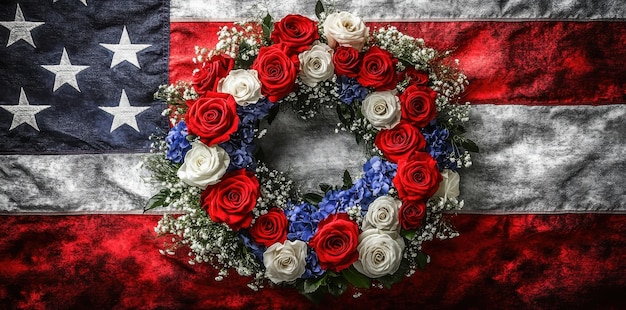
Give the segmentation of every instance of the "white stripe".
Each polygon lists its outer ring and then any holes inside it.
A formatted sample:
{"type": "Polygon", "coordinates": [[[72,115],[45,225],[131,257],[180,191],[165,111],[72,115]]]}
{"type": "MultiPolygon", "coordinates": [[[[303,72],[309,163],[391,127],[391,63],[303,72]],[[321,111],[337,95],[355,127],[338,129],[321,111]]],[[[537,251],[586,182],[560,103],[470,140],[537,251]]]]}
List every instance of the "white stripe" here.
{"type": "Polygon", "coordinates": [[[462,172],[461,192],[466,201],[466,211],[521,212],[620,211],[626,211],[626,159],[626,105],[588,106],[555,106],[475,105],[468,128],[468,137],[480,144],[481,152],[473,157],[474,166],[462,172]]]}
{"type": "MultiPolygon", "coordinates": [[[[626,6],[622,0],[600,0],[596,1],[578,0],[512,0],[506,1],[492,0],[358,0],[356,1],[337,1],[336,6],[337,10],[349,11],[363,18],[367,21],[403,21],[461,19],[549,19],[553,20],[570,19],[578,21],[583,20],[593,20],[622,19],[626,17],[626,6]]],[[[267,1],[267,7],[263,6],[262,1],[220,0],[207,1],[201,0],[171,0],[170,17],[173,22],[188,21],[222,21],[245,20],[253,18],[261,18],[267,11],[276,19],[281,18],[288,14],[301,14],[313,18],[317,0],[274,0],[267,1]]]]}
{"type": "MultiPolygon", "coordinates": [[[[473,110],[467,134],[481,147],[481,153],[473,156],[474,166],[461,172],[461,195],[466,202],[464,212],[505,214],[524,213],[602,212],[626,213],[626,134],[626,105],[594,106],[553,106],[475,105],[473,110]]],[[[0,155],[0,213],[68,213],[72,214],[95,213],[140,213],[147,199],[157,191],[142,180],[148,174],[140,167],[146,154],[88,154],[84,155],[0,155]]],[[[332,133],[334,120],[325,118],[317,122],[294,124],[295,119],[287,116],[272,124],[270,132],[263,140],[266,157],[271,149],[280,169],[292,169],[296,178],[307,188],[312,189],[320,182],[340,183],[342,169],[359,170],[363,160],[349,133],[344,136],[332,133]],[[293,136],[302,136],[306,131],[306,139],[298,140],[293,136]]]]}
{"type": "Polygon", "coordinates": [[[4,191],[0,195],[0,212],[89,212],[98,213],[136,211],[141,210],[147,199],[154,190],[142,180],[149,174],[141,167],[146,154],[86,154],[82,155],[0,155],[0,171],[2,175],[0,186],[4,191]]]}

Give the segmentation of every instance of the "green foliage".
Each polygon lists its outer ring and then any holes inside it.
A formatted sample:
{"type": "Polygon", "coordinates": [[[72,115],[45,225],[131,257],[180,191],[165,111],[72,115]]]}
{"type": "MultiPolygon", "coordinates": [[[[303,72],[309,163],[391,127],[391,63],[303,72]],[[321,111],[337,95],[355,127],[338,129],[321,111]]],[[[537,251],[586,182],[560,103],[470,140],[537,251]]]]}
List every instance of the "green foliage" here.
{"type": "Polygon", "coordinates": [[[329,293],[335,297],[337,297],[343,294],[347,288],[348,284],[346,280],[342,277],[334,277],[336,278],[331,277],[327,282],[327,288],[329,293]]]}
{"type": "Polygon", "coordinates": [[[351,284],[355,287],[360,288],[369,288],[371,285],[371,279],[357,271],[352,265],[351,267],[345,270],[341,273],[344,278],[351,284]]]}
{"type": "Polygon", "coordinates": [[[407,261],[403,259],[398,269],[394,274],[381,277],[377,279],[385,288],[390,289],[393,284],[398,283],[404,278],[405,278],[408,271],[410,267],[408,261],[407,261]]]}
{"type": "Polygon", "coordinates": [[[325,183],[320,183],[319,186],[320,190],[325,193],[328,192],[328,191],[333,189],[333,186],[329,184],[325,183]]]}
{"type": "Polygon", "coordinates": [[[262,21],[262,27],[263,35],[264,39],[268,46],[269,44],[270,46],[271,41],[270,37],[274,27],[273,19],[269,13],[268,13],[264,19],[262,21]]]}
{"type": "Polygon", "coordinates": [[[320,195],[315,193],[308,193],[303,196],[303,198],[304,200],[309,203],[313,205],[318,205],[322,200],[323,198],[324,197],[320,195]]]}
{"type": "Polygon", "coordinates": [[[167,206],[165,202],[166,198],[170,195],[170,191],[168,189],[164,188],[159,191],[159,192],[149,199],[145,206],[144,207],[143,212],[160,207],[164,207],[167,206]]]}
{"type": "Polygon", "coordinates": [[[322,20],[322,13],[326,12],[325,11],[323,4],[321,0],[318,0],[315,7],[315,13],[318,19],[322,20]]]}
{"type": "Polygon", "coordinates": [[[426,265],[428,260],[428,256],[422,252],[420,251],[416,259],[417,266],[422,270],[425,270],[426,265]]]}
{"type": "Polygon", "coordinates": [[[350,128],[355,118],[355,113],[352,107],[352,106],[344,104],[337,104],[337,114],[342,124],[348,128],[350,128]]]}
{"type": "Polygon", "coordinates": [[[480,153],[479,152],[479,148],[476,144],[476,143],[471,140],[464,138],[461,143],[462,147],[466,150],[470,152],[480,153]]]}
{"type": "Polygon", "coordinates": [[[343,176],[343,185],[342,189],[348,189],[352,187],[353,185],[353,181],[348,171],[349,170],[345,170],[343,176]]]}
{"type": "Polygon", "coordinates": [[[237,56],[235,60],[235,68],[240,69],[247,69],[251,67],[255,59],[255,57],[250,57],[248,54],[249,51],[255,49],[254,47],[250,45],[244,40],[242,40],[239,45],[238,55],[237,56]]]}
{"type": "Polygon", "coordinates": [[[265,118],[267,122],[271,125],[279,113],[279,106],[277,103],[270,108],[268,115],[265,118]]]}
{"type": "Polygon", "coordinates": [[[400,234],[402,234],[400,235],[408,240],[412,240],[414,239],[416,235],[416,231],[414,230],[402,230],[400,234]]]}

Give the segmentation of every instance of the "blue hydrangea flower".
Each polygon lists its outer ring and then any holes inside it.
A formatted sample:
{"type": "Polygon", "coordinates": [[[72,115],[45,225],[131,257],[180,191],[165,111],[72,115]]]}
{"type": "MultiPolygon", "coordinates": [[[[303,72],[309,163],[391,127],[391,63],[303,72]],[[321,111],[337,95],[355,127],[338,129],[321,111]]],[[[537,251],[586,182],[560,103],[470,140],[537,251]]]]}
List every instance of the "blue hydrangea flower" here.
{"type": "Polygon", "coordinates": [[[341,101],[349,106],[355,99],[363,101],[369,92],[369,90],[358,83],[356,79],[347,77],[342,75],[337,82],[337,92],[341,101]]]}
{"type": "Polygon", "coordinates": [[[167,135],[165,139],[166,144],[168,149],[166,154],[166,158],[171,161],[175,163],[182,163],[186,154],[191,148],[190,142],[187,140],[188,132],[186,124],[184,121],[180,121],[177,125],[171,128],[167,135]]]}
{"type": "Polygon", "coordinates": [[[349,188],[345,190],[331,190],[327,192],[322,200],[319,204],[319,209],[315,216],[324,216],[320,220],[326,217],[330,214],[340,212],[346,212],[348,207],[349,208],[360,204],[363,214],[365,214],[370,203],[377,198],[388,194],[392,185],[392,181],[397,169],[397,165],[383,160],[378,157],[373,157],[363,165],[364,177],[358,180],[349,188]]]}
{"type": "Polygon", "coordinates": [[[262,119],[269,114],[269,110],[273,107],[273,103],[266,98],[262,98],[255,104],[251,104],[247,106],[237,106],[237,113],[240,118],[240,122],[246,124],[255,124],[257,121],[262,119]]]}
{"type": "Polygon", "coordinates": [[[306,263],[304,275],[300,276],[304,279],[313,278],[311,277],[320,276],[325,272],[319,264],[319,260],[317,255],[315,251],[309,247],[307,247],[307,256],[305,259],[306,263]]]}
{"type": "Polygon", "coordinates": [[[288,203],[288,207],[285,211],[288,220],[289,228],[287,236],[289,240],[293,241],[296,240],[300,240],[308,242],[316,231],[319,222],[328,216],[327,210],[321,210],[307,202],[295,205],[291,203],[288,203]]]}
{"type": "Polygon", "coordinates": [[[263,262],[263,253],[265,252],[266,248],[266,247],[255,242],[252,239],[247,233],[239,233],[238,235],[239,237],[247,248],[250,249],[257,259],[261,262],[263,262]]]}
{"type": "MultiPolygon", "coordinates": [[[[363,179],[372,193],[371,199],[369,202],[380,196],[387,195],[392,185],[392,181],[397,171],[397,164],[382,160],[379,156],[374,156],[369,161],[364,164],[363,168],[364,174],[363,179]]],[[[369,203],[365,204],[369,206],[369,203]]]]}
{"type": "Polygon", "coordinates": [[[440,169],[448,168],[454,171],[456,171],[458,167],[456,162],[452,162],[448,157],[448,155],[454,152],[454,148],[451,143],[449,137],[449,131],[446,129],[432,124],[420,130],[422,133],[427,143],[426,151],[430,153],[432,157],[436,159],[440,169]]]}
{"type": "Polygon", "coordinates": [[[334,213],[341,212],[346,208],[341,206],[344,206],[343,200],[345,200],[345,195],[344,191],[329,190],[325,195],[322,200],[318,205],[318,210],[315,216],[319,221],[323,220],[329,215],[334,213]]]}
{"type": "Polygon", "coordinates": [[[253,155],[255,149],[253,143],[255,131],[258,121],[266,116],[273,105],[268,99],[260,99],[257,103],[246,106],[237,106],[237,112],[240,120],[238,130],[229,137],[231,139],[219,145],[226,151],[229,156],[231,161],[227,171],[230,171],[245,168],[253,170],[257,167],[253,155]]]}

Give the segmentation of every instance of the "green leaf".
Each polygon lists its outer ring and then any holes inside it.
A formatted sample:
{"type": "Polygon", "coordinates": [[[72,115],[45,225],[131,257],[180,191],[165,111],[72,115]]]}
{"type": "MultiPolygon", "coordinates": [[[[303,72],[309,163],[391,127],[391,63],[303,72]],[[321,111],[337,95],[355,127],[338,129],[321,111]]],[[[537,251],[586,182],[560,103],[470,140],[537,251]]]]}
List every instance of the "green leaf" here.
{"type": "Polygon", "coordinates": [[[325,275],[320,278],[318,278],[306,279],[303,284],[303,292],[309,294],[316,292],[319,288],[321,286],[327,285],[326,284],[326,275],[325,275]]]}
{"type": "Polygon", "coordinates": [[[363,143],[363,137],[355,133],[355,140],[357,144],[361,144],[362,141],[363,143]]]}
{"type": "Polygon", "coordinates": [[[263,149],[259,146],[258,146],[256,151],[254,155],[254,158],[258,161],[264,162],[265,160],[265,155],[263,149]]]}
{"type": "Polygon", "coordinates": [[[308,193],[303,196],[303,198],[304,200],[309,203],[315,205],[319,204],[322,200],[323,198],[324,197],[320,195],[315,193],[308,193]]]}
{"type": "Polygon", "coordinates": [[[427,264],[428,256],[424,253],[420,251],[417,257],[416,261],[418,265],[418,266],[421,270],[425,270],[426,264],[427,264]]]}
{"type": "Polygon", "coordinates": [[[333,186],[329,184],[325,183],[320,183],[319,186],[320,190],[325,193],[328,192],[328,191],[333,189],[333,186]]]}
{"type": "Polygon", "coordinates": [[[343,277],[351,284],[355,287],[360,288],[369,288],[371,285],[371,279],[364,275],[358,272],[355,268],[351,266],[351,267],[347,269],[342,272],[343,277]]]}
{"type": "Polygon", "coordinates": [[[269,12],[263,20],[262,23],[263,34],[264,38],[268,41],[270,40],[271,33],[273,30],[273,20],[269,12]]]}
{"type": "Polygon", "coordinates": [[[325,295],[327,291],[326,289],[320,289],[312,293],[306,293],[302,292],[303,295],[312,302],[316,304],[318,304],[321,302],[325,295]]]}
{"type": "Polygon", "coordinates": [[[353,110],[351,106],[344,104],[337,104],[337,113],[339,118],[343,125],[347,127],[348,128],[350,128],[353,121],[354,121],[355,115],[353,110]]]}
{"type": "Polygon", "coordinates": [[[479,153],[479,148],[476,143],[469,139],[464,139],[462,143],[462,145],[467,151],[479,153]]]}
{"type": "Polygon", "coordinates": [[[160,192],[151,197],[146,204],[146,205],[143,210],[145,212],[152,209],[165,206],[165,201],[168,196],[169,196],[170,192],[168,189],[161,189],[160,192]]]}
{"type": "Polygon", "coordinates": [[[353,182],[351,177],[348,171],[349,170],[345,170],[343,176],[343,186],[346,190],[347,189],[353,186],[353,182]]]}
{"type": "Polygon", "coordinates": [[[248,52],[252,47],[245,41],[241,41],[239,47],[238,54],[236,58],[236,65],[235,63],[236,68],[245,69],[249,68],[253,63],[255,59],[255,57],[248,57],[248,59],[244,61],[242,56],[248,53],[248,52]]]}
{"type": "Polygon", "coordinates": [[[347,284],[346,280],[342,277],[339,277],[335,278],[328,278],[327,285],[328,290],[330,294],[336,297],[337,297],[343,294],[347,288],[347,284]]]}
{"type": "Polygon", "coordinates": [[[413,240],[415,238],[416,232],[415,230],[402,230],[400,234],[405,238],[408,240],[413,240]]]}
{"type": "Polygon", "coordinates": [[[394,274],[381,277],[377,279],[385,288],[390,289],[393,284],[400,282],[406,277],[406,273],[407,273],[409,269],[409,262],[403,259],[400,264],[399,268],[398,269],[394,274]]]}
{"type": "Polygon", "coordinates": [[[279,106],[276,104],[274,104],[270,109],[268,114],[266,117],[266,118],[267,121],[270,126],[277,116],[279,112],[279,106]]]}
{"type": "Polygon", "coordinates": [[[319,20],[320,18],[321,20],[321,15],[325,10],[323,4],[321,0],[318,0],[316,4],[315,11],[315,13],[319,20]]]}
{"type": "Polygon", "coordinates": [[[479,153],[479,148],[473,141],[468,139],[464,139],[462,142],[462,145],[465,150],[471,152],[479,153]]]}

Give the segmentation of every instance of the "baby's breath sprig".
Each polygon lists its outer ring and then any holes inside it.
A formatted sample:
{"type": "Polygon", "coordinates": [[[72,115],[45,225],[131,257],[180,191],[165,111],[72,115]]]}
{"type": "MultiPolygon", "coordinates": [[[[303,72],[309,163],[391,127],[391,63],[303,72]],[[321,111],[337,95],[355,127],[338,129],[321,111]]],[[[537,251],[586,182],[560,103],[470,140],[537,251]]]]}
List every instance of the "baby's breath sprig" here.
{"type": "Polygon", "coordinates": [[[362,115],[361,108],[362,103],[358,100],[354,100],[351,105],[339,104],[337,108],[338,115],[341,121],[336,127],[335,132],[344,131],[351,132],[355,137],[357,144],[362,144],[369,155],[376,156],[380,155],[380,153],[374,145],[374,141],[377,131],[367,119],[362,115]]]}
{"type": "Polygon", "coordinates": [[[426,47],[423,39],[419,38],[414,38],[410,36],[406,35],[393,26],[376,28],[372,34],[370,44],[379,46],[382,49],[389,51],[397,58],[403,62],[414,66],[418,70],[422,70],[426,71],[430,67],[429,65],[436,59],[441,58],[442,55],[437,51],[435,49],[426,47]]]}
{"type": "Polygon", "coordinates": [[[283,172],[271,169],[263,162],[259,162],[256,171],[256,175],[259,181],[261,194],[258,200],[254,211],[257,218],[260,214],[272,207],[277,207],[284,210],[288,208],[287,202],[291,199],[297,199],[301,196],[298,188],[295,183],[291,180],[285,172],[283,172]]]}
{"type": "Polygon", "coordinates": [[[188,247],[190,250],[188,254],[189,258],[188,263],[192,265],[199,263],[210,263],[217,269],[223,272],[230,268],[235,269],[241,276],[252,276],[261,272],[262,268],[252,253],[249,252],[237,234],[225,225],[212,222],[206,212],[200,208],[197,202],[194,207],[190,209],[188,213],[176,216],[166,213],[155,228],[155,232],[159,235],[173,235],[171,242],[167,241],[166,250],[161,253],[173,254],[178,247],[188,247]]]}
{"type": "Polygon", "coordinates": [[[239,62],[238,68],[243,67],[240,63],[251,63],[254,58],[258,55],[258,52],[263,43],[264,38],[261,23],[257,21],[244,21],[242,22],[235,22],[232,27],[223,26],[218,32],[218,41],[213,49],[197,46],[195,47],[196,55],[193,59],[194,63],[200,64],[209,60],[214,56],[222,54],[227,55],[239,62]]]}
{"type": "Polygon", "coordinates": [[[154,95],[155,99],[163,101],[167,104],[167,108],[162,113],[163,116],[169,116],[169,119],[172,126],[182,119],[188,108],[186,102],[189,100],[193,100],[197,99],[198,95],[190,83],[183,81],[179,81],[174,84],[166,85],[161,85],[154,95]]]}
{"type": "Polygon", "coordinates": [[[305,120],[310,119],[321,113],[326,109],[334,108],[339,101],[335,86],[336,84],[336,76],[333,76],[332,79],[318,83],[315,87],[311,87],[302,82],[300,78],[296,78],[296,90],[288,95],[278,103],[282,106],[290,106],[292,111],[296,113],[301,119],[305,120]]]}

